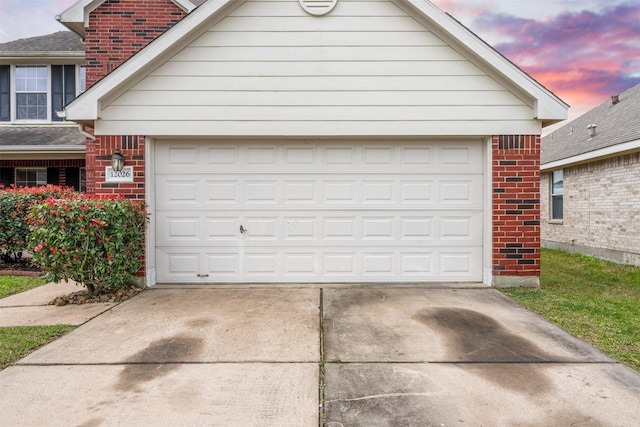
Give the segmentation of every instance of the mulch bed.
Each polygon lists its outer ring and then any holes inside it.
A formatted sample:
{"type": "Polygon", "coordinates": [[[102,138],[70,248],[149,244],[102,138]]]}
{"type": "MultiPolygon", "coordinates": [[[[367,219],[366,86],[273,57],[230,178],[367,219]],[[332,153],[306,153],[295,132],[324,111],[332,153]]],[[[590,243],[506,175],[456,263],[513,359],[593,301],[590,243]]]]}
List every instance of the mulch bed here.
{"type": "Polygon", "coordinates": [[[41,269],[36,265],[31,263],[30,259],[21,259],[15,262],[7,263],[0,260],[0,275],[22,276],[37,277],[41,276],[41,269]]]}
{"type": "Polygon", "coordinates": [[[70,304],[104,303],[122,302],[134,296],[143,291],[142,288],[132,286],[125,289],[120,289],[105,291],[98,291],[93,295],[89,297],[87,290],[77,291],[62,297],[58,297],[49,302],[49,305],[62,306],[70,304]]]}

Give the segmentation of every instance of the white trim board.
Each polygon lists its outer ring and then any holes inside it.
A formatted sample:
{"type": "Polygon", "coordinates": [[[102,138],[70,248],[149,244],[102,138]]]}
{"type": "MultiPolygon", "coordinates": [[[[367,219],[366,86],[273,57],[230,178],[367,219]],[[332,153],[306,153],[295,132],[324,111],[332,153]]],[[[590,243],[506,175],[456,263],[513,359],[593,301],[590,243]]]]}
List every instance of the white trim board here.
{"type": "Polygon", "coordinates": [[[572,165],[589,162],[603,158],[626,154],[636,150],[640,149],[640,139],[608,147],[556,161],[547,163],[541,165],[541,171],[548,171],[572,165]]]}

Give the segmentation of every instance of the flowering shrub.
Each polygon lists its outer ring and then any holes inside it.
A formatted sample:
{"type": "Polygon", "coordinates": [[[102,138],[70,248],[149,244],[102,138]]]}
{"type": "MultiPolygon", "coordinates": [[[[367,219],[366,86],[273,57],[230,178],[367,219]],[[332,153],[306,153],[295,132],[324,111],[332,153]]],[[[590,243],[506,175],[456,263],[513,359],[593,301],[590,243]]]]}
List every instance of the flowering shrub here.
{"type": "Polygon", "coordinates": [[[29,248],[34,253],[34,261],[42,267],[45,279],[49,281],[72,280],[83,283],[91,295],[97,290],[112,288],[124,288],[128,286],[127,281],[142,267],[142,256],[144,252],[144,235],[146,216],[143,205],[123,198],[110,198],[84,195],[80,197],[59,199],[51,198],[33,205],[28,219],[31,230],[28,238],[29,248]]]}
{"type": "Polygon", "coordinates": [[[29,228],[26,220],[30,205],[35,202],[44,200],[50,197],[60,198],[61,197],[70,197],[74,194],[71,188],[48,185],[39,187],[0,187],[0,259],[6,262],[14,262],[21,258],[22,254],[27,248],[26,240],[29,232],[29,228]]]}

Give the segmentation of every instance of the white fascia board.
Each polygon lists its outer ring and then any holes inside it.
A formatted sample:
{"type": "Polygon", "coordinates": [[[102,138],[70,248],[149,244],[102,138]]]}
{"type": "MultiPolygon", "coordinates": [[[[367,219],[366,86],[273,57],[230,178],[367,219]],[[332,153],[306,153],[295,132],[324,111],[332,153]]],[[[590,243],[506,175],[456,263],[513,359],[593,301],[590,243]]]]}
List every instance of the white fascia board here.
{"type": "MultiPolygon", "coordinates": [[[[89,24],[89,17],[90,13],[102,4],[106,0],[79,0],[54,18],[66,27],[79,35],[84,39],[85,35],[85,28],[87,28],[89,24]]],[[[187,13],[190,13],[196,6],[188,0],[170,0],[187,13]]]]}
{"type": "Polygon", "coordinates": [[[209,20],[214,18],[224,10],[227,5],[244,3],[245,0],[209,0],[199,7],[197,11],[188,15],[170,29],[164,33],[104,78],[96,83],[64,108],[63,116],[67,120],[85,123],[99,119],[99,107],[102,100],[123,85],[134,75],[157,60],[166,55],[170,48],[189,36],[193,30],[209,20]]]}
{"type": "Polygon", "coordinates": [[[540,170],[543,171],[549,171],[573,165],[594,161],[602,158],[606,158],[624,154],[638,150],[640,150],[640,139],[619,144],[586,153],[547,163],[541,165],[540,170]]]}
{"type": "Polygon", "coordinates": [[[0,52],[0,65],[21,65],[32,64],[41,65],[44,63],[53,65],[54,64],[66,65],[73,64],[82,65],[85,61],[84,51],[80,52],[57,52],[46,51],[42,52],[0,52]]]}
{"type": "Polygon", "coordinates": [[[400,3],[405,3],[410,5],[429,19],[444,32],[460,42],[464,47],[475,54],[491,67],[503,75],[530,96],[536,100],[537,114],[536,118],[543,121],[558,121],[565,120],[568,116],[568,105],[563,101],[508,60],[476,35],[466,28],[452,17],[444,12],[428,0],[394,0],[400,3]]]}
{"type": "Polygon", "coordinates": [[[32,153],[69,153],[86,153],[86,146],[84,145],[76,145],[72,146],[68,145],[62,146],[35,145],[31,146],[17,145],[0,146],[0,151],[7,154],[32,153]]]}

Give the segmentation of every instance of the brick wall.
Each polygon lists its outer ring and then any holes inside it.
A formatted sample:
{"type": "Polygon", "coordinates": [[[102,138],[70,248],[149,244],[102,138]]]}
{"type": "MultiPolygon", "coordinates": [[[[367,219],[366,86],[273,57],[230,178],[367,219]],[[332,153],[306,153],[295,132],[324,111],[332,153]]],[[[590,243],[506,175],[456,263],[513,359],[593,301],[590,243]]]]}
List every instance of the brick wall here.
{"type": "MultiPolygon", "coordinates": [[[[170,0],[107,0],[99,7],[90,13],[89,26],[86,30],[85,45],[87,72],[87,87],[91,86],[120,65],[184,17],[187,14],[170,0]]],[[[98,136],[96,141],[87,140],[86,163],[87,193],[121,193],[130,198],[144,199],[144,136],[98,136]],[[120,148],[125,157],[126,166],[133,165],[135,170],[134,183],[105,183],[105,169],[116,148],[120,148]]]]}
{"type": "Polygon", "coordinates": [[[540,276],[540,175],[539,171],[540,159],[540,135],[502,135],[493,137],[492,145],[493,155],[492,176],[493,232],[493,276],[540,276]]]}
{"type": "Polygon", "coordinates": [[[564,219],[560,222],[550,220],[550,173],[543,173],[541,185],[542,209],[542,239],[547,241],[640,254],[640,222],[637,217],[640,212],[640,153],[633,153],[564,169],[564,219]]]}
{"type": "Polygon", "coordinates": [[[72,167],[85,167],[85,159],[53,159],[51,160],[0,160],[0,167],[25,168],[32,168],[55,167],[61,168],[72,167]]]}
{"type": "Polygon", "coordinates": [[[95,143],[90,143],[94,163],[92,167],[95,173],[91,181],[87,178],[87,191],[98,194],[121,194],[128,198],[138,200],[144,200],[145,196],[145,166],[144,162],[145,138],[141,136],[98,136],[95,143]],[[125,166],[132,166],[134,174],[133,183],[115,183],[105,182],[105,168],[111,165],[111,158],[116,148],[120,149],[125,158],[125,166]]]}
{"type": "Polygon", "coordinates": [[[185,12],[169,0],[107,0],[99,7],[90,13],[89,26],[86,30],[85,44],[86,60],[86,74],[87,88],[92,85],[136,53],[184,17],[185,12]]]}
{"type": "MultiPolygon", "coordinates": [[[[85,40],[86,70],[87,87],[90,87],[143,48],[183,18],[187,14],[170,0],[107,0],[90,14],[85,40]]],[[[97,136],[95,141],[87,140],[86,159],[86,180],[87,192],[99,194],[122,194],[127,198],[144,201],[145,193],[145,136],[110,136],[97,136]],[[110,160],[117,147],[125,157],[125,166],[134,166],[134,183],[113,183],[105,182],[105,167],[110,165],[110,160]]],[[[138,276],[144,276],[144,268],[138,272],[138,276]]]]}

